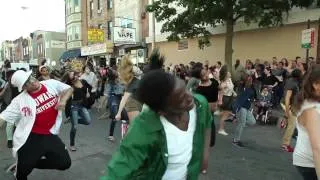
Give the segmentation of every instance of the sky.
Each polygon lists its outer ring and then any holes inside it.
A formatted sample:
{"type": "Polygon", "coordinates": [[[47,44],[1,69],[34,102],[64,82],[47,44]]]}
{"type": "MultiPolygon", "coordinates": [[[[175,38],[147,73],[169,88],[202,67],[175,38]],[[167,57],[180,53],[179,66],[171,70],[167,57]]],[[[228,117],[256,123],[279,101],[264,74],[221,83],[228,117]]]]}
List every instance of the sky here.
{"type": "Polygon", "coordinates": [[[0,31],[0,42],[7,40],[14,40],[22,36],[25,37],[29,36],[30,33],[36,30],[58,31],[63,32],[65,28],[65,13],[64,0],[0,0],[0,24],[1,22],[0,31]]]}

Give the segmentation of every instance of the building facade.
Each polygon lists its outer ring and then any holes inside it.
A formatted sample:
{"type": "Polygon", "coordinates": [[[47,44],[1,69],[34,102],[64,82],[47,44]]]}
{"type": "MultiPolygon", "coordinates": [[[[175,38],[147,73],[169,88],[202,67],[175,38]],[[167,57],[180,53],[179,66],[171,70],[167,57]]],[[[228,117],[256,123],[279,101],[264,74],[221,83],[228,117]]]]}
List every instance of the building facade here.
{"type": "Polygon", "coordinates": [[[22,43],[22,48],[23,62],[25,62],[29,63],[31,59],[32,55],[32,39],[29,37],[25,38],[23,38],[22,43]]]}
{"type": "MultiPolygon", "coordinates": [[[[296,10],[290,12],[288,18],[284,21],[284,25],[280,27],[264,28],[260,28],[255,24],[248,25],[243,22],[239,22],[234,26],[235,31],[233,41],[233,59],[240,59],[243,63],[248,59],[254,60],[257,58],[270,61],[272,57],[293,59],[297,56],[306,57],[306,50],[301,47],[301,42],[302,30],[307,29],[307,20],[311,19],[311,28],[315,28],[315,36],[318,37],[318,22],[320,11],[319,7],[318,9],[296,10]]],[[[155,33],[156,45],[160,50],[162,54],[166,56],[166,65],[171,63],[175,64],[182,63],[186,64],[192,61],[198,61],[203,62],[207,60],[212,64],[214,64],[218,61],[224,62],[225,34],[225,26],[218,26],[211,29],[212,35],[210,39],[212,45],[201,50],[199,48],[197,39],[186,39],[179,42],[168,42],[167,39],[168,34],[161,33],[160,31],[163,23],[156,22],[155,26],[155,33]]],[[[152,37],[153,32],[151,28],[149,32],[150,36],[146,39],[149,49],[151,49],[152,37]]],[[[312,48],[310,51],[310,56],[316,57],[316,48],[312,48]]],[[[149,27],[153,27],[152,18],[149,19],[149,27]]],[[[315,45],[317,45],[317,38],[315,38],[315,45]]]]}
{"type": "Polygon", "coordinates": [[[39,30],[32,33],[31,32],[32,44],[32,64],[37,64],[39,65],[43,59],[47,59],[47,64],[54,66],[59,65],[61,55],[66,51],[66,33],[62,32],[43,31],[39,30]]]}
{"type": "Polygon", "coordinates": [[[67,50],[78,49],[88,44],[87,39],[87,29],[88,25],[87,18],[87,0],[65,0],[66,24],[66,38],[67,42],[66,47],[67,50]]]}
{"type": "Polygon", "coordinates": [[[13,62],[13,54],[14,48],[13,50],[14,45],[13,47],[13,42],[8,40],[7,40],[3,42],[2,41],[1,48],[1,59],[2,61],[9,60],[11,62],[13,62]]]}
{"type": "Polygon", "coordinates": [[[114,0],[114,18],[115,16],[113,31],[113,39],[115,46],[115,54],[119,56],[123,55],[125,53],[129,53],[133,57],[131,57],[134,63],[143,63],[145,59],[145,53],[147,49],[145,37],[149,36],[149,17],[145,9],[148,4],[148,0],[114,0]],[[142,55],[139,61],[137,55],[141,54],[142,51],[142,55]]]}
{"type": "MultiPolygon", "coordinates": [[[[114,21],[114,15],[113,0],[89,0],[91,1],[87,1],[87,7],[88,11],[87,16],[88,25],[88,29],[102,29],[104,32],[104,41],[111,41],[112,39],[112,29],[114,21]]],[[[88,41],[88,44],[93,44],[97,42],[92,42],[88,41]]]]}
{"type": "Polygon", "coordinates": [[[19,38],[13,41],[13,62],[17,63],[22,62],[23,62],[23,46],[22,48],[23,37],[19,37],[19,38]]]}

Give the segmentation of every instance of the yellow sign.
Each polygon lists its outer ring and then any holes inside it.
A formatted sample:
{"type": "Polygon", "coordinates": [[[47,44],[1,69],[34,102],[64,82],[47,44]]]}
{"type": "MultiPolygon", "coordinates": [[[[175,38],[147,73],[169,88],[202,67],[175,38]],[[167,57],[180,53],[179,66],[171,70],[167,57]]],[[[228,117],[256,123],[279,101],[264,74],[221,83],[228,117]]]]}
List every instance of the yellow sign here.
{"type": "Polygon", "coordinates": [[[103,43],[105,39],[105,35],[104,30],[100,29],[89,29],[88,32],[88,41],[90,42],[97,43],[101,42],[99,43],[103,43]]]}

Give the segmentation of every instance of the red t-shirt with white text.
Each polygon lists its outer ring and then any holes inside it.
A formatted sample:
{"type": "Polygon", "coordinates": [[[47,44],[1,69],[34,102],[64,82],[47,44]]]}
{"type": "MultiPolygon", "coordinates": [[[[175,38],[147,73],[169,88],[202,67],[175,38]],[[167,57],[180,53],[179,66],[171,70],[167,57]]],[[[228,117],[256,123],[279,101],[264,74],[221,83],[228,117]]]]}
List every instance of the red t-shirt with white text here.
{"type": "Polygon", "coordinates": [[[41,85],[41,89],[37,92],[29,95],[35,100],[36,104],[36,117],[35,122],[32,129],[32,133],[39,134],[47,135],[51,134],[50,129],[54,126],[58,114],[58,110],[56,109],[55,108],[58,102],[58,96],[51,94],[44,85],[41,85]]]}

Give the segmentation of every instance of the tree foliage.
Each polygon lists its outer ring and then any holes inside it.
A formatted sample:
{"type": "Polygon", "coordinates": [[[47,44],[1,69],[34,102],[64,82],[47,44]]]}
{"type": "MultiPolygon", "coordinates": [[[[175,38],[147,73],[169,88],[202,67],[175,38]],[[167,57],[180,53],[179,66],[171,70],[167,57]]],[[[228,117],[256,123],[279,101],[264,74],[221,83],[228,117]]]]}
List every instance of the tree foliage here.
{"type": "MultiPolygon", "coordinates": [[[[253,23],[257,23],[258,25],[263,27],[281,25],[286,14],[294,7],[307,7],[316,1],[320,6],[320,0],[156,0],[154,4],[147,6],[147,11],[155,13],[156,20],[164,23],[161,30],[162,33],[169,32],[170,34],[168,39],[177,41],[181,38],[199,38],[199,47],[202,48],[206,45],[210,45],[209,37],[211,34],[208,27],[213,27],[217,25],[224,24],[227,26],[232,26],[240,19],[248,24],[253,23]]],[[[233,33],[233,28],[228,30],[231,31],[226,33],[233,33]]],[[[231,50],[232,48],[232,40],[231,41],[231,50]]],[[[232,38],[232,35],[228,37],[232,39],[232,38]]]]}

